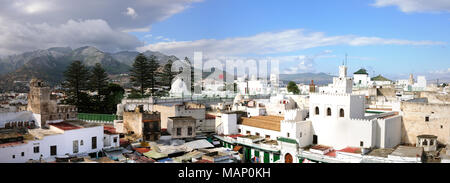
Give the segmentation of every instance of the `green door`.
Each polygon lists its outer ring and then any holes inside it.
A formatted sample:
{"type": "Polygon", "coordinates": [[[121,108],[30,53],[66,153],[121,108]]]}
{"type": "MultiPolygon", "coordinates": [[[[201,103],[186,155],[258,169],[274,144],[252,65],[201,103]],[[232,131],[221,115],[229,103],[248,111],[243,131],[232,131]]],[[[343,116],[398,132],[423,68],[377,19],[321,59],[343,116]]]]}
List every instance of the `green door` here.
{"type": "Polygon", "coordinates": [[[255,150],[254,152],[254,156],[259,158],[259,151],[255,150]]]}
{"type": "Polygon", "coordinates": [[[280,159],[280,155],[278,154],[274,154],[274,156],[273,154],[274,158],[273,162],[275,162],[280,159]]]}
{"type": "Polygon", "coordinates": [[[250,161],[251,157],[251,150],[250,149],[245,147],[244,154],[245,152],[244,156],[245,154],[245,162],[246,162],[250,161]]]}
{"type": "Polygon", "coordinates": [[[270,154],[268,152],[264,152],[264,163],[270,163],[270,154]]]}

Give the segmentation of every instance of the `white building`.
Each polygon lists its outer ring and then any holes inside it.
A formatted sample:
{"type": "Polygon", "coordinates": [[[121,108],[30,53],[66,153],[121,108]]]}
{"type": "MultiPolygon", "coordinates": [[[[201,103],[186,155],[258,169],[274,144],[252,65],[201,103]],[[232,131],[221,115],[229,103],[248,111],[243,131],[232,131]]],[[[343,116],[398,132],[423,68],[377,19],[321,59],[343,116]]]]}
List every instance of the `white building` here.
{"type": "Polygon", "coordinates": [[[333,78],[333,84],[329,85],[333,88],[322,89],[320,93],[315,93],[311,94],[309,103],[310,111],[309,119],[311,120],[313,128],[313,144],[321,144],[334,147],[338,149],[347,147],[348,146],[352,147],[371,148],[380,147],[378,148],[392,147],[400,143],[401,125],[401,117],[393,113],[385,116],[365,116],[365,95],[353,95],[351,88],[353,86],[347,84],[353,79],[347,77],[346,66],[340,66],[340,76],[333,78]]]}
{"type": "Polygon", "coordinates": [[[100,152],[103,148],[118,147],[119,145],[119,135],[111,133],[104,135],[104,127],[100,125],[78,121],[72,121],[70,122],[63,122],[50,124],[48,129],[42,129],[38,128],[29,130],[29,134],[24,135],[24,140],[20,141],[0,144],[0,162],[5,163],[23,163],[29,160],[46,160],[67,155],[79,155],[100,152]]]}
{"type": "Polygon", "coordinates": [[[418,76],[417,78],[417,82],[412,85],[412,91],[422,91],[426,90],[427,86],[427,81],[425,76],[418,76]]]}
{"type": "MultiPolygon", "coordinates": [[[[318,144],[340,150],[332,162],[356,162],[361,161],[361,154],[373,148],[391,148],[399,144],[401,139],[401,116],[394,112],[389,112],[366,116],[365,95],[352,95],[353,78],[347,77],[347,66],[339,66],[339,77],[333,78],[333,84],[320,88],[320,92],[310,94],[308,110],[297,109],[294,105],[289,108],[277,107],[284,112],[277,111],[272,116],[268,104],[267,108],[268,116],[259,116],[243,117],[239,119],[238,115],[233,113],[223,114],[221,126],[224,135],[245,135],[234,139],[218,137],[220,139],[229,139],[224,143],[241,145],[246,148],[245,157],[253,156],[262,159],[266,162],[266,156],[259,152],[267,153],[275,161],[298,163],[303,155],[314,152],[305,151],[301,148],[318,144]],[[348,149],[362,149],[358,155],[355,150],[348,154],[348,149]]],[[[273,99],[277,104],[281,101],[292,102],[281,97],[273,99]]]]}
{"type": "Polygon", "coordinates": [[[333,83],[325,87],[320,87],[319,89],[319,93],[351,93],[352,91],[353,82],[352,81],[353,79],[349,77],[347,77],[347,67],[345,66],[339,66],[339,77],[334,77],[333,79],[333,83]]]}
{"type": "Polygon", "coordinates": [[[372,82],[370,77],[369,76],[369,75],[365,69],[361,69],[354,73],[353,74],[353,83],[355,87],[362,88],[368,87],[370,86],[372,82]]]}

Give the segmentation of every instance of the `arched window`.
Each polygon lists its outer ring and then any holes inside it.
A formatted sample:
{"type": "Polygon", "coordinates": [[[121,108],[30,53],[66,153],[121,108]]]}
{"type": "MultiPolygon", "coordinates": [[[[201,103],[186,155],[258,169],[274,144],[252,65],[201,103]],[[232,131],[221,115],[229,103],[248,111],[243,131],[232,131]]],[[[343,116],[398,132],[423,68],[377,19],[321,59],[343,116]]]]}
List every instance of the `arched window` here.
{"type": "Polygon", "coordinates": [[[340,109],[340,117],[344,117],[345,116],[344,113],[344,109],[340,109]]]}
{"type": "Polygon", "coordinates": [[[422,145],[428,145],[427,140],[424,139],[422,145]]]}
{"type": "Polygon", "coordinates": [[[327,116],[331,116],[331,108],[327,108],[327,116]]]}
{"type": "Polygon", "coordinates": [[[315,110],[315,114],[318,115],[320,114],[319,109],[319,107],[316,107],[315,110]]]}

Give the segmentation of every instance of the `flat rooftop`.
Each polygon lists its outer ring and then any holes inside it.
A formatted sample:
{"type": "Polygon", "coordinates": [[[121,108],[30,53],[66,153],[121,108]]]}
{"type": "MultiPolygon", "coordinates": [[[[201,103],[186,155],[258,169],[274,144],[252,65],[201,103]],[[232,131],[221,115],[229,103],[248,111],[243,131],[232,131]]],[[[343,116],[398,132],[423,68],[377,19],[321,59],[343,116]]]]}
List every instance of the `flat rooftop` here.
{"type": "Polygon", "coordinates": [[[262,137],[254,135],[247,135],[243,136],[240,136],[238,137],[245,138],[249,139],[254,140],[262,138],[262,137]]]}
{"type": "Polygon", "coordinates": [[[77,120],[67,120],[69,121],[65,121],[57,123],[54,123],[48,124],[62,130],[66,131],[70,130],[74,130],[78,129],[95,127],[99,126],[103,126],[101,124],[93,123],[88,123],[83,121],[77,120]]]}
{"type": "Polygon", "coordinates": [[[55,135],[58,134],[62,134],[62,132],[54,131],[56,130],[44,129],[39,128],[35,129],[30,129],[29,132],[31,135],[37,138],[41,139],[45,136],[55,135]]]}
{"type": "Polygon", "coordinates": [[[280,131],[280,124],[283,119],[284,121],[284,117],[276,116],[253,116],[249,118],[247,117],[241,117],[242,123],[242,125],[245,125],[254,127],[259,128],[276,131],[280,131]]]}
{"type": "Polygon", "coordinates": [[[403,146],[399,146],[398,148],[393,151],[390,155],[396,156],[409,157],[418,157],[422,156],[423,152],[424,151],[422,147],[417,147],[403,146]]]}
{"type": "Polygon", "coordinates": [[[381,149],[375,149],[373,150],[369,153],[367,154],[370,156],[382,157],[387,158],[389,154],[390,154],[395,150],[391,148],[383,148],[381,149]]]}
{"type": "Polygon", "coordinates": [[[352,153],[358,154],[361,154],[361,148],[357,147],[347,147],[345,148],[337,151],[341,152],[352,153]]]}

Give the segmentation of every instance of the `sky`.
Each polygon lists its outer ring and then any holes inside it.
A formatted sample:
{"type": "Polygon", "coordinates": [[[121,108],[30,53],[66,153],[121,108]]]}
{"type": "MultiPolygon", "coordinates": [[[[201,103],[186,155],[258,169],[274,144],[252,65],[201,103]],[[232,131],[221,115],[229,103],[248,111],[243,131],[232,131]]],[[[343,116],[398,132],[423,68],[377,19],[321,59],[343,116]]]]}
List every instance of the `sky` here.
{"type": "Polygon", "coordinates": [[[337,66],[341,64],[347,55],[347,63],[350,74],[361,68],[366,68],[371,76],[382,75],[392,79],[407,79],[410,73],[417,75],[426,75],[429,79],[450,77],[450,0],[323,0],[308,1],[288,0],[275,1],[263,0],[158,0],[95,0],[62,1],[56,0],[0,0],[0,55],[9,55],[39,49],[62,46],[69,46],[73,48],[89,45],[108,52],[128,50],[147,51],[158,51],[182,58],[186,56],[192,58],[195,51],[201,51],[206,59],[221,58],[276,59],[280,61],[280,73],[289,73],[322,72],[336,75],[338,71],[337,66]]]}

